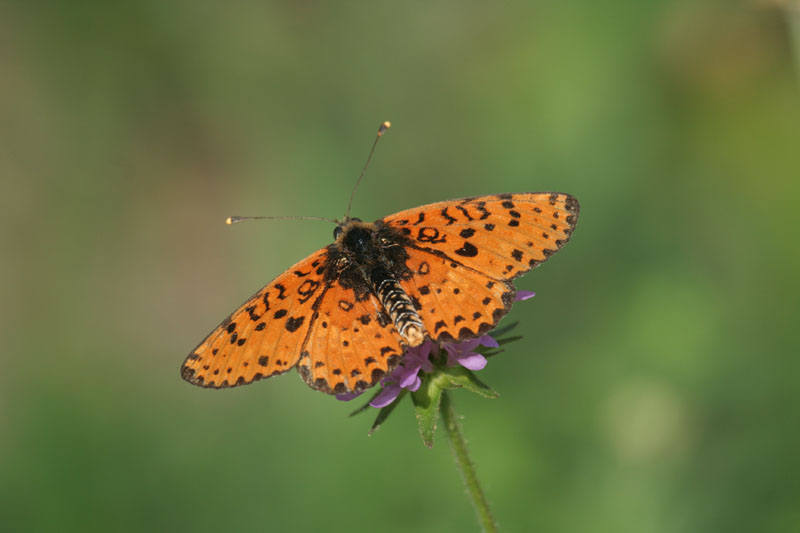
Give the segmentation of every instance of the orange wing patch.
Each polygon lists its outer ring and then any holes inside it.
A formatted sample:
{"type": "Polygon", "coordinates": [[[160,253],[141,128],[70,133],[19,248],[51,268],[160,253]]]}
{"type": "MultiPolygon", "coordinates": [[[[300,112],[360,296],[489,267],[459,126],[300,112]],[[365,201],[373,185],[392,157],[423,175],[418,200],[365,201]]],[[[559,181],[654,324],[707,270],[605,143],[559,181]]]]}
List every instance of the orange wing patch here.
{"type": "Polygon", "coordinates": [[[400,283],[414,302],[419,314],[430,337],[437,342],[447,342],[460,341],[479,336],[494,328],[499,321],[509,310],[513,302],[515,291],[512,283],[497,280],[436,255],[427,252],[410,249],[407,265],[412,271],[412,277],[400,283]]]}
{"type": "Polygon", "coordinates": [[[301,350],[312,320],[314,303],[324,291],[324,273],[327,250],[322,249],[296,264],[271,282],[243,304],[214,330],[187,357],[181,369],[181,376],[191,383],[205,387],[220,388],[244,384],[285,372],[295,366],[300,358],[301,350]]]}
{"type": "Polygon", "coordinates": [[[412,246],[465,266],[496,280],[510,280],[528,271],[548,258],[568,241],[576,225],[579,212],[579,203],[571,195],[556,193],[520,193],[470,198],[437,203],[401,212],[382,220],[397,229],[412,241],[412,246]]]}
{"type": "Polygon", "coordinates": [[[310,387],[331,394],[362,391],[374,385],[387,373],[394,369],[399,363],[404,350],[399,333],[375,296],[370,294],[365,300],[357,301],[353,290],[342,288],[337,282],[327,290],[318,306],[318,316],[307,335],[308,340],[298,365],[298,371],[310,387]]]}

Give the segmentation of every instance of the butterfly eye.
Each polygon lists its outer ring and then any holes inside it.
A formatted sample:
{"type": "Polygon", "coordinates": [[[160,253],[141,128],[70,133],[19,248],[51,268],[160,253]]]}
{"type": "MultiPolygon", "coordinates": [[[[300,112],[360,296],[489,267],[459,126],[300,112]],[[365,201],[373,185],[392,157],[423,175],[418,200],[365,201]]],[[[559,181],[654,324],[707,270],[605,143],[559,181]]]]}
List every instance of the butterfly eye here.
{"type": "Polygon", "coordinates": [[[341,227],[338,226],[334,229],[333,234],[335,240],[338,239],[342,232],[342,231],[341,227]]]}

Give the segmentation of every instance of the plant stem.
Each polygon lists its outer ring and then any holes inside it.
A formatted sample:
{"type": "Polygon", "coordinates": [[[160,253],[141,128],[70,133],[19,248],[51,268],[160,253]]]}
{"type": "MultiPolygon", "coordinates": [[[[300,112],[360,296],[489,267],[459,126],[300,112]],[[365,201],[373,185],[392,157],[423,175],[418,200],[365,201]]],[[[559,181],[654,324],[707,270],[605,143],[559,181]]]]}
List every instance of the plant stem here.
{"type": "Polygon", "coordinates": [[[497,526],[493,518],[485,495],[478,481],[474,465],[469,457],[466,442],[463,436],[458,420],[447,391],[443,391],[441,401],[441,415],[454,457],[459,468],[468,493],[484,531],[492,533],[497,532],[497,526]]]}

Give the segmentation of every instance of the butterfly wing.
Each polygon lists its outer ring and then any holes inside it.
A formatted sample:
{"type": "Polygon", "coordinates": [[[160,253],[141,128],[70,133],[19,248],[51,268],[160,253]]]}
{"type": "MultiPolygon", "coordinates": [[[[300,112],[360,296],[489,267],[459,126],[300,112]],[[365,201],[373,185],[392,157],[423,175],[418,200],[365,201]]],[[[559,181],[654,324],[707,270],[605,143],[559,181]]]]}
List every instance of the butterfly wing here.
{"type": "Polygon", "coordinates": [[[511,280],[546,260],[569,240],[577,222],[580,206],[573,196],[557,193],[522,193],[479,197],[435,203],[401,212],[384,218],[382,222],[396,229],[407,238],[408,266],[414,274],[402,283],[405,291],[419,303],[419,313],[431,338],[438,341],[459,341],[478,336],[492,329],[511,307],[515,291],[511,280]]]}
{"type": "Polygon", "coordinates": [[[181,376],[189,382],[203,387],[222,388],[244,384],[285,372],[295,366],[300,358],[303,345],[314,315],[314,303],[324,291],[327,249],[322,249],[301,261],[276,278],[238,308],[213,331],[189,354],[181,368],[181,376]]]}
{"type": "Polygon", "coordinates": [[[493,329],[510,308],[514,299],[515,289],[512,283],[495,279],[429,252],[410,249],[407,265],[415,275],[399,283],[418,308],[418,313],[430,337],[437,342],[458,342],[481,335],[493,329]]]}
{"type": "Polygon", "coordinates": [[[382,221],[400,230],[411,242],[412,247],[446,258],[498,280],[509,280],[526,272],[552,255],[568,241],[576,225],[579,212],[579,204],[573,196],[559,193],[521,193],[478,197],[436,203],[401,212],[385,218],[382,221]]]}
{"type": "Polygon", "coordinates": [[[307,343],[298,365],[298,370],[308,385],[315,389],[331,394],[361,391],[373,386],[386,374],[398,365],[404,350],[399,333],[376,297],[369,292],[358,301],[352,289],[343,287],[335,281],[320,299],[317,318],[312,324],[307,343]]]}

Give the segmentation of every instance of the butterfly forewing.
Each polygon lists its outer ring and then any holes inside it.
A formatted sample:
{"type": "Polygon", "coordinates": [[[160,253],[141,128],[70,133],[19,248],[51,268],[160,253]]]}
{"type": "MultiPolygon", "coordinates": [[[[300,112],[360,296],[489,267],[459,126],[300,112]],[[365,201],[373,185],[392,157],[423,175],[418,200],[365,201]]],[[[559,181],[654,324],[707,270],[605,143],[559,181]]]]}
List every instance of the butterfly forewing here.
{"type": "Polygon", "coordinates": [[[186,359],[181,370],[182,377],[190,382],[204,387],[221,388],[243,384],[285,372],[294,367],[300,357],[302,347],[312,319],[314,303],[324,289],[324,273],[327,250],[323,249],[301,261],[279,276],[243,304],[214,330],[186,359]]]}
{"type": "Polygon", "coordinates": [[[386,223],[399,229],[410,241],[410,246],[437,254],[498,280],[512,279],[544,261],[568,241],[577,222],[580,207],[574,196],[558,193],[519,193],[469,198],[436,203],[401,212],[383,219],[386,223]]]}

